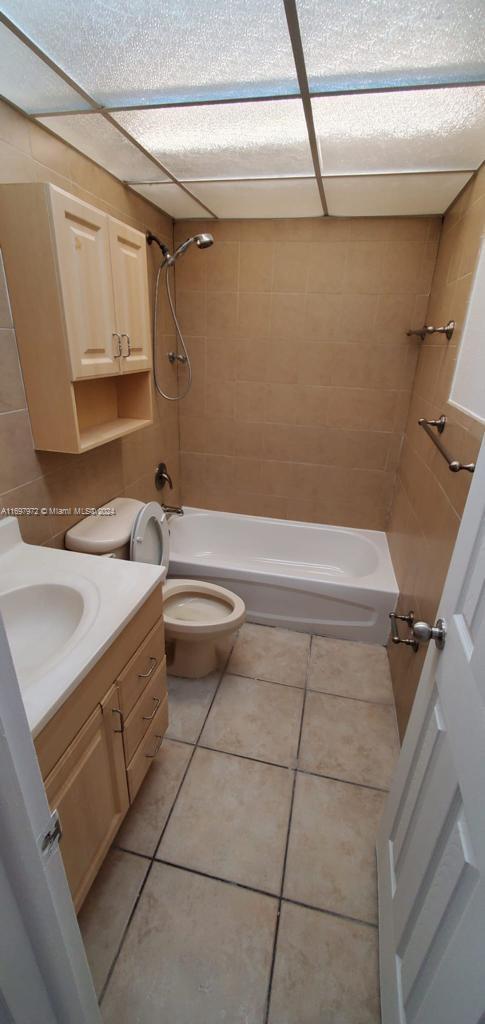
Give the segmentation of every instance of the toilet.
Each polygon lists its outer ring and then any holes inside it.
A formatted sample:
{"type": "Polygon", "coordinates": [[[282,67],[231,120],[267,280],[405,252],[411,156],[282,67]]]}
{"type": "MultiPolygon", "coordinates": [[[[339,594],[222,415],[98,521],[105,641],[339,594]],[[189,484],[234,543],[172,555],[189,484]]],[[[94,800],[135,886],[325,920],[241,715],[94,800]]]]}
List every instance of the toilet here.
{"type": "Polygon", "coordinates": [[[228,652],[232,636],[245,619],[245,605],[241,598],[225,588],[203,581],[179,579],[167,580],[170,540],[167,516],[157,502],[144,503],[132,498],[117,498],[98,510],[98,515],[86,517],[65,534],[66,549],[108,557],[124,558],[161,566],[164,570],[163,603],[168,668],[171,674],[191,678],[202,678],[219,667],[228,652]]]}

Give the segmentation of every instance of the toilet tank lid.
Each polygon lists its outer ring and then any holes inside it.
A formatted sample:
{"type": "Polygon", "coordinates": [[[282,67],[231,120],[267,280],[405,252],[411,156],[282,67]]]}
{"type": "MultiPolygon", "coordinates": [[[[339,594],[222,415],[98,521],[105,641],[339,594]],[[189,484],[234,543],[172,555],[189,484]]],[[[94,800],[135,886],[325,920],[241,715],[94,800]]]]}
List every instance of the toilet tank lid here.
{"type": "Polygon", "coordinates": [[[126,544],[130,539],[135,518],[143,506],[142,502],[135,499],[121,497],[114,499],[98,509],[97,514],[89,515],[74,526],[66,533],[65,542],[66,548],[74,551],[97,554],[103,554],[108,553],[126,544]]]}

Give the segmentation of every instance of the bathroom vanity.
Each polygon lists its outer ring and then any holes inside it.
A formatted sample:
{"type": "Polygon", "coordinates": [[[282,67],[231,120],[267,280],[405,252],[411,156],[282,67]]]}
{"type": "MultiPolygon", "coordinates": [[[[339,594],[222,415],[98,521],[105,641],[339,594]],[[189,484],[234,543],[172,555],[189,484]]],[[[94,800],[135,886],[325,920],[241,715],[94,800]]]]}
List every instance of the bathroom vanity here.
{"type": "Polygon", "coordinates": [[[157,588],[91,671],[36,737],[35,744],[50,806],[58,811],[63,832],[60,847],[75,906],[79,910],[130,805],[133,801],[160,747],[168,722],[168,711],[161,589],[157,588]]]}
{"type": "Polygon", "coordinates": [[[51,810],[58,811],[62,833],[60,847],[75,907],[79,910],[112,842],[159,749],[168,723],[168,709],[161,584],[164,573],[159,567],[35,546],[22,543],[16,518],[0,520],[0,607],[51,810]]]}

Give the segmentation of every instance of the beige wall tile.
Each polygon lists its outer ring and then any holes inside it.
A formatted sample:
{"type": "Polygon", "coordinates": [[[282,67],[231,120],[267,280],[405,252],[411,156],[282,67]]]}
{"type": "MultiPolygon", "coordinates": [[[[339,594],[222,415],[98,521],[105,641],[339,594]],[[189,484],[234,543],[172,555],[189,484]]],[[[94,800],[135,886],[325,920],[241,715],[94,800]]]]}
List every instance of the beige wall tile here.
{"type": "Polygon", "coordinates": [[[14,330],[0,329],[0,365],[1,369],[0,380],[0,414],[26,408],[26,402],[14,330]]]}
{"type": "Polygon", "coordinates": [[[303,334],[305,340],[312,341],[332,342],[342,337],[342,330],[341,325],[342,321],[343,299],[342,294],[324,294],[312,293],[306,295],[303,334]]]}
{"type": "Polygon", "coordinates": [[[238,296],[237,292],[211,292],[207,291],[207,308],[206,315],[207,331],[208,335],[235,336],[237,331],[238,317],[238,296]]]}
{"type": "Polygon", "coordinates": [[[303,294],[294,293],[274,292],[272,296],[270,337],[274,338],[291,339],[301,336],[305,304],[305,298],[303,294]]]}
{"type": "Polygon", "coordinates": [[[3,413],[0,417],[0,449],[2,456],[0,463],[0,492],[4,493],[31,481],[42,475],[39,459],[34,450],[29,418],[26,410],[3,413]]]}
{"type": "Polygon", "coordinates": [[[307,290],[311,292],[332,293],[337,292],[342,288],[347,254],[347,243],[338,241],[333,243],[317,243],[305,247],[308,251],[307,260],[308,264],[307,271],[307,290]]]}
{"type": "MultiPolygon", "coordinates": [[[[428,309],[424,309],[423,297],[416,296],[414,316],[423,321],[441,324],[455,318],[458,326],[451,345],[439,336],[427,339],[419,349],[417,366],[390,520],[389,541],[401,594],[400,611],[407,611],[411,606],[423,619],[434,620],[471,479],[467,473],[452,474],[417,422],[420,416],[431,417],[447,414],[446,443],[463,461],[475,459],[483,431],[477,423],[448,404],[449,391],[468,305],[472,276],[476,263],[479,238],[485,226],[485,206],[477,197],[485,193],[485,172],[483,168],[470,183],[444,218],[428,309]]],[[[401,646],[389,650],[400,733],[404,734],[421,671],[425,651],[411,655],[401,646]]],[[[430,219],[428,229],[428,244],[422,256],[421,273],[416,272],[419,256],[408,241],[402,256],[387,273],[387,281],[400,265],[408,284],[429,280],[438,236],[436,220],[430,219]]],[[[380,330],[385,328],[384,310],[388,297],[382,299],[380,330]]],[[[396,316],[403,324],[406,311],[404,304],[396,316]]],[[[402,284],[396,280],[396,289],[402,290],[402,284]]],[[[388,304],[386,316],[393,312],[388,304]]]]}
{"type": "Polygon", "coordinates": [[[240,246],[239,279],[239,287],[241,292],[267,292],[271,291],[273,271],[273,254],[274,248],[271,242],[255,242],[243,242],[240,246]]]}
{"type": "Polygon", "coordinates": [[[273,255],[273,277],[272,288],[274,292],[293,293],[306,292],[307,279],[310,263],[310,253],[308,243],[294,242],[291,246],[275,245],[273,255]]]}
{"type": "Polygon", "coordinates": [[[239,337],[246,338],[268,338],[270,334],[271,306],[271,293],[249,292],[240,295],[238,314],[237,332],[239,337]]]}
{"type": "Polygon", "coordinates": [[[13,323],[8,293],[2,254],[0,248],[0,329],[5,329],[13,327],[13,323]]]}
{"type": "Polygon", "coordinates": [[[209,249],[197,251],[200,261],[206,263],[206,286],[208,291],[221,292],[237,292],[238,288],[239,258],[239,245],[235,242],[223,242],[219,241],[209,249]]]}

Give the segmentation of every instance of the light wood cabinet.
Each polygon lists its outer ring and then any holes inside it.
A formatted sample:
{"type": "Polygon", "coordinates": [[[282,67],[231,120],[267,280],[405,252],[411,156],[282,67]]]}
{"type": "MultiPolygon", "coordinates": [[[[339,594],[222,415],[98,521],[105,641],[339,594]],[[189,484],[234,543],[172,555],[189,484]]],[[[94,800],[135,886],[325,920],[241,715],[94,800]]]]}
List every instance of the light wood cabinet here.
{"type": "Polygon", "coordinates": [[[60,708],[34,741],[51,809],[57,809],[62,829],[60,849],[76,909],[80,908],[128,809],[153,761],[168,725],[168,707],[161,590],[153,593],[101,659],[60,708]]]}
{"type": "Polygon", "coordinates": [[[117,319],[113,291],[111,263],[109,219],[106,214],[56,188],[50,188],[48,193],[52,215],[53,237],[57,260],[70,359],[72,380],[88,377],[119,373],[121,360],[120,347],[117,334],[117,319]]]}
{"type": "Polygon", "coordinates": [[[35,447],[44,450],[80,453],[148,425],[153,421],[151,335],[145,235],[51,184],[0,185],[0,222],[2,226],[2,245],[35,447]]]}
{"type": "Polygon", "coordinates": [[[117,687],[113,685],[103,700],[93,712],[46,780],[45,784],[49,805],[58,811],[63,832],[60,847],[67,876],[76,908],[81,905],[127,811],[129,803],[120,720],[116,710],[118,702],[117,687]]]}
{"type": "Polygon", "coordinates": [[[140,232],[121,222],[110,217],[108,219],[111,263],[116,320],[116,330],[120,339],[121,357],[119,361],[122,373],[151,368],[151,327],[149,311],[146,248],[146,238],[140,232]]]}

